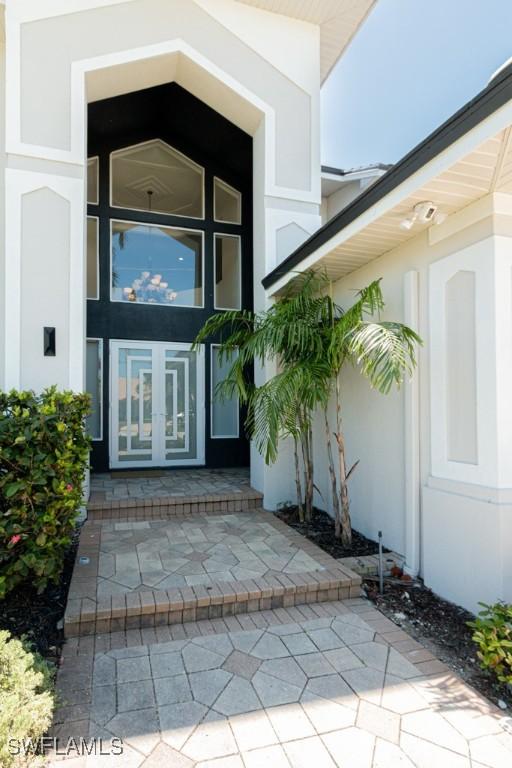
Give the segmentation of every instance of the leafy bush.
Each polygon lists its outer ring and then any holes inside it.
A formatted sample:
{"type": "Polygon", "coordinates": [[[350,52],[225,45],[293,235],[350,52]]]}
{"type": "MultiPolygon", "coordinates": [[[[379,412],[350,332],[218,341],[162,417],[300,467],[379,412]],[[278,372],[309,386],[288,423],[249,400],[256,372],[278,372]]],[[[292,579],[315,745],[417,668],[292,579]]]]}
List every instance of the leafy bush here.
{"type": "Polygon", "coordinates": [[[39,592],[45,589],[49,581],[57,582],[62,571],[65,552],[70,542],[76,518],[82,502],[82,487],[88,460],[89,440],[84,431],[85,419],[90,407],[89,395],[58,391],[53,386],[38,396],[32,392],[18,392],[0,393],[0,599],[20,582],[30,579],[39,592]]]}
{"type": "Polygon", "coordinates": [[[0,765],[6,768],[31,763],[22,756],[13,754],[18,746],[18,739],[22,747],[22,740],[37,740],[47,731],[51,723],[54,704],[53,685],[53,675],[45,661],[36,653],[32,652],[22,641],[11,638],[8,632],[0,630],[0,765]]]}
{"type": "Polygon", "coordinates": [[[480,647],[476,654],[480,660],[482,669],[492,670],[500,682],[512,684],[512,605],[500,602],[493,605],[481,604],[483,609],[474,621],[468,622],[468,626],[474,629],[473,640],[480,647]]]}

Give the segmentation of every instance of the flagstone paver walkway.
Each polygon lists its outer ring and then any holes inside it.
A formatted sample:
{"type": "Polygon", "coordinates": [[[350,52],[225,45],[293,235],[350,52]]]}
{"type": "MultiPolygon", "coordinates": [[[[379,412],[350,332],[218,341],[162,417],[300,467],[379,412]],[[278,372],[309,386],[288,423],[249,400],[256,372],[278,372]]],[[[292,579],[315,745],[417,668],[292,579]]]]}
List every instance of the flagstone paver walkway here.
{"type": "Polygon", "coordinates": [[[211,469],[200,468],[196,470],[192,469],[152,470],[137,472],[92,473],[91,478],[91,502],[116,501],[130,499],[151,499],[155,497],[181,498],[191,496],[206,496],[224,494],[242,494],[250,489],[249,469],[245,468],[211,469]]]}
{"type": "MultiPolygon", "coordinates": [[[[459,680],[449,669],[363,598],[339,599],[360,594],[360,577],[261,508],[261,496],[251,489],[246,471],[173,471],[122,477],[93,476],[89,521],[84,525],[65,618],[66,641],[57,680],[59,703],[53,731],[69,768],[512,768],[512,720],[459,680]],[[122,739],[122,754],[111,751],[111,738],[122,739]],[[81,738],[90,753],[76,757],[81,738]]],[[[51,766],[62,766],[62,757],[52,755],[51,766]]]]}
{"type": "Polygon", "coordinates": [[[89,634],[203,619],[315,601],[343,599],[360,595],[361,578],[270,513],[259,508],[249,512],[176,515],[163,519],[138,520],[134,519],[89,521],[83,526],[77,558],[69,591],[64,623],[66,635],[89,634]]]}
{"type": "Polygon", "coordinates": [[[123,739],[123,755],[78,757],[70,762],[70,768],[331,768],[509,768],[512,764],[512,735],[505,730],[502,713],[467,686],[364,599],[311,604],[192,623],[69,639],[64,648],[63,663],[58,680],[62,704],[57,714],[55,732],[63,746],[69,737],[102,738],[104,748],[113,736],[123,739]]]}
{"type": "Polygon", "coordinates": [[[214,583],[259,578],[271,570],[287,574],[323,570],[323,566],[307,553],[290,542],[288,538],[271,524],[272,518],[268,514],[269,522],[250,513],[219,516],[196,515],[190,518],[159,521],[125,522],[103,522],[100,548],[98,598],[128,592],[134,589],[153,588],[164,589],[200,585],[210,586],[214,583]]]}
{"type": "Polygon", "coordinates": [[[250,486],[249,470],[245,468],[225,468],[217,469],[197,468],[116,472],[91,475],[91,492],[87,506],[90,520],[117,519],[128,516],[135,519],[159,518],[198,512],[215,513],[227,511],[244,511],[261,507],[264,496],[250,486]]]}

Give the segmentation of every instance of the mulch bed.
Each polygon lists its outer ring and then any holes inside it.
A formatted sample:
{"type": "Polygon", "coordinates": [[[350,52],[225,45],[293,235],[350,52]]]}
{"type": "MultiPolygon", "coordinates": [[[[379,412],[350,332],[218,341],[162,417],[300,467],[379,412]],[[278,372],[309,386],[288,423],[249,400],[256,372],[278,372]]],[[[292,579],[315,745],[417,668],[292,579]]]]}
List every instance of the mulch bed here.
{"type": "MultiPolygon", "coordinates": [[[[378,554],[378,544],[374,541],[353,530],[352,543],[351,547],[347,548],[334,538],[334,522],[328,514],[315,508],[313,512],[311,523],[307,524],[298,522],[297,506],[288,506],[280,509],[277,514],[281,520],[313,542],[336,559],[344,557],[356,557],[378,554]]],[[[391,551],[383,548],[384,553],[391,551]]]]}
{"type": "Polygon", "coordinates": [[[32,645],[47,661],[58,664],[64,639],[62,624],[78,543],[79,532],[77,531],[66,555],[64,570],[58,584],[48,586],[44,592],[40,594],[28,583],[20,585],[7,595],[5,599],[0,601],[0,629],[7,630],[15,637],[25,637],[32,645]]]}
{"type": "Polygon", "coordinates": [[[476,654],[476,647],[472,640],[472,631],[466,623],[475,617],[464,609],[440,598],[419,581],[406,585],[394,580],[386,580],[384,586],[384,595],[379,595],[378,586],[374,580],[365,580],[364,585],[369,599],[391,620],[429,650],[468,683],[489,699],[503,708],[503,704],[507,704],[508,709],[512,709],[512,691],[506,685],[498,683],[495,679],[481,669],[476,654]]]}
{"type": "MultiPolygon", "coordinates": [[[[483,695],[501,707],[507,706],[507,712],[512,710],[512,690],[504,684],[500,684],[489,674],[480,669],[475,646],[472,640],[472,631],[465,623],[474,618],[468,611],[438,597],[419,580],[405,583],[395,579],[385,579],[383,596],[379,594],[377,579],[366,579],[363,584],[368,597],[384,615],[409,634],[483,695]]],[[[278,515],[283,521],[315,543],[334,558],[355,557],[378,553],[378,544],[354,530],[352,547],[346,548],[334,539],[334,522],[326,513],[315,509],[309,526],[298,522],[297,508],[290,506],[279,511],[278,515]]]]}

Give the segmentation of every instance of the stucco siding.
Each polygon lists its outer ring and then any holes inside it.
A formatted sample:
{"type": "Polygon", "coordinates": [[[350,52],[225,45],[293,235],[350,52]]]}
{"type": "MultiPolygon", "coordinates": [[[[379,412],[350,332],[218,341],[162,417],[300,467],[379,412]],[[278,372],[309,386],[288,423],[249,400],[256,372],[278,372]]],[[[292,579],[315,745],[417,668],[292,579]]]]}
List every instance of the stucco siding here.
{"type": "MultiPolygon", "coordinates": [[[[6,378],[10,386],[29,385],[37,389],[49,383],[81,390],[84,385],[85,296],[84,273],[85,164],[87,140],[86,107],[89,102],[174,81],[253,137],[254,307],[262,310],[267,302],[260,280],[298,243],[298,237],[286,237],[288,232],[305,238],[320,225],[320,31],[317,25],[224,0],[219,3],[208,0],[135,0],[107,3],[86,0],[66,6],[40,0],[28,19],[15,4],[8,9],[6,30],[10,40],[6,65],[10,87],[6,102],[8,184],[12,187],[7,207],[11,221],[6,237],[15,260],[8,276],[10,304],[23,325],[5,331],[6,378]],[[57,357],[42,357],[42,337],[44,325],[57,327],[57,357]],[[36,280],[44,296],[37,302],[36,280]]],[[[290,463],[285,450],[275,468],[266,470],[262,458],[253,451],[251,465],[252,485],[265,493],[265,504],[273,508],[283,495],[291,497],[292,483],[282,483],[290,463]]]]}
{"type": "Polygon", "coordinates": [[[183,40],[270,105],[276,112],[276,181],[280,186],[309,191],[311,182],[311,95],[296,85],[209,14],[189,0],[174,0],[173,4],[162,0],[135,0],[129,3],[100,8],[23,24],[21,30],[21,139],[25,143],[69,150],[71,138],[71,66],[73,62],[119,51],[161,43],[171,39],[183,40]]]}
{"type": "Polygon", "coordinates": [[[422,492],[422,504],[424,519],[424,576],[426,584],[437,593],[476,613],[480,610],[479,602],[493,603],[498,600],[512,601],[510,554],[510,538],[512,531],[512,505],[494,503],[461,495],[456,492],[446,492],[426,486],[422,492]]]}
{"type": "MultiPolygon", "coordinates": [[[[387,396],[380,395],[362,378],[358,370],[348,366],[343,370],[341,381],[344,429],[347,437],[347,455],[349,468],[356,460],[360,461],[350,480],[350,492],[354,527],[373,539],[377,537],[378,530],[382,530],[385,544],[396,551],[404,552],[404,518],[403,509],[404,487],[404,396],[403,391],[394,391],[387,396]]],[[[404,319],[403,294],[403,272],[412,267],[399,260],[390,259],[388,263],[370,265],[334,285],[334,298],[343,308],[348,308],[356,298],[355,293],[373,280],[382,277],[382,288],[386,301],[386,308],[381,320],[404,319]]]]}
{"type": "MultiPolygon", "coordinates": [[[[407,273],[417,273],[419,317],[418,331],[424,342],[415,376],[419,385],[418,436],[408,435],[411,426],[405,397],[409,384],[385,397],[372,390],[355,369],[345,368],[341,380],[348,467],[359,458],[360,462],[349,482],[353,527],[374,539],[381,529],[385,545],[407,555],[406,533],[412,509],[406,487],[409,457],[405,455],[406,446],[414,436],[419,459],[419,503],[421,510],[421,572],[427,583],[447,598],[476,611],[478,600],[511,599],[510,584],[503,580],[503,574],[511,569],[511,555],[499,545],[510,526],[512,476],[500,472],[500,433],[506,442],[511,426],[505,398],[496,400],[494,393],[509,380],[496,344],[494,327],[505,324],[507,338],[512,338],[511,283],[509,279],[501,299],[491,291],[506,280],[512,233],[512,217],[490,215],[431,245],[427,231],[334,284],[334,297],[343,307],[352,304],[356,291],[379,277],[387,307],[381,318],[405,321],[404,291],[407,273]],[[500,252],[508,263],[500,263],[500,252]]],[[[317,480],[321,492],[316,503],[330,509],[330,489],[322,425],[317,423],[315,432],[317,480]]]]}
{"type": "Polygon", "coordinates": [[[57,382],[64,387],[69,386],[69,373],[65,354],[69,344],[69,264],[68,255],[70,251],[69,202],[53,191],[46,188],[27,193],[22,197],[21,302],[21,388],[32,388],[38,391],[57,382]],[[54,327],[56,332],[56,346],[58,354],[54,356],[43,356],[43,326],[54,327]]]}

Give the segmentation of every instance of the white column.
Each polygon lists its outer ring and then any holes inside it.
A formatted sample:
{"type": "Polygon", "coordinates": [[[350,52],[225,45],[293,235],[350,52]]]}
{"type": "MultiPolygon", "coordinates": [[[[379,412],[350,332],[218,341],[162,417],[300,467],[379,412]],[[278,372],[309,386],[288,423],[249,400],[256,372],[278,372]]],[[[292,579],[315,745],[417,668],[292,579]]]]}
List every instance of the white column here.
{"type": "Polygon", "coordinates": [[[6,251],[8,255],[6,266],[5,388],[32,388],[39,391],[50,384],[82,392],[84,385],[85,292],[84,203],[84,180],[79,178],[8,168],[6,172],[5,210],[6,214],[6,251]],[[56,356],[48,357],[43,356],[43,330],[45,326],[56,327],[56,356]]]}
{"type": "Polygon", "coordinates": [[[431,474],[436,477],[485,486],[497,487],[498,474],[497,470],[496,375],[496,351],[495,238],[491,236],[431,264],[429,274],[431,425],[431,474]]]}
{"type": "Polygon", "coordinates": [[[478,603],[512,599],[512,549],[510,545],[512,526],[512,301],[512,238],[490,233],[489,237],[457,250],[429,266],[431,473],[422,492],[423,572],[426,584],[443,596],[473,611],[478,611],[478,603]]]}
{"type": "Polygon", "coordinates": [[[497,460],[497,487],[505,489],[512,489],[512,328],[512,238],[503,236],[494,236],[494,279],[495,305],[494,304],[496,388],[497,460]]]}
{"type": "MultiPolygon", "coordinates": [[[[404,423],[405,479],[405,571],[415,577],[420,571],[420,471],[419,392],[419,372],[415,371],[411,380],[405,384],[404,395],[405,418],[404,423]]],[[[417,271],[411,270],[404,274],[404,323],[418,332],[419,326],[419,294],[418,290],[419,276],[417,271]]]]}

